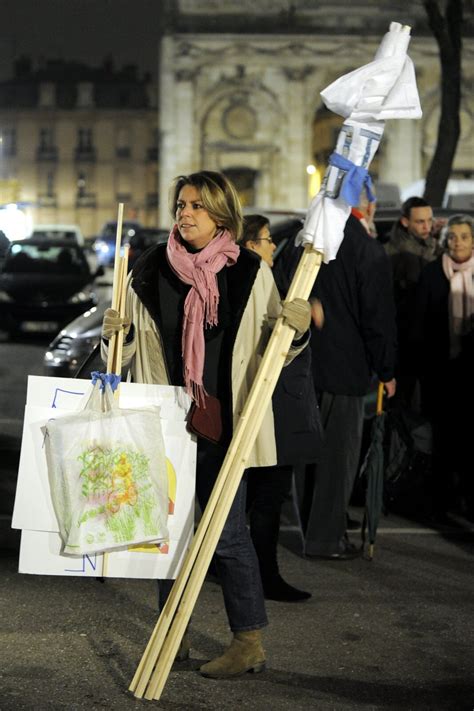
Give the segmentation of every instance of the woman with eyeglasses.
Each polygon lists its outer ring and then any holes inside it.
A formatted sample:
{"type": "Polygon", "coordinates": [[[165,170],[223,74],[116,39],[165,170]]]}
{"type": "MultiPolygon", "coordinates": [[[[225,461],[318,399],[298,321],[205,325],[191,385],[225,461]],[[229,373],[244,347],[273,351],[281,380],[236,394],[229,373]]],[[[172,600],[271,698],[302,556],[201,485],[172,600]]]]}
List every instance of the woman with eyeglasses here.
{"type": "Polygon", "coordinates": [[[269,267],[273,267],[273,257],[276,247],[271,235],[269,227],[269,221],[264,215],[249,215],[244,217],[244,225],[243,236],[241,242],[243,246],[257,254],[269,267]]]}
{"type": "MultiPolygon", "coordinates": [[[[290,494],[294,467],[316,462],[322,441],[322,430],[311,370],[311,350],[307,348],[282,370],[272,401],[274,413],[277,448],[277,466],[247,469],[248,479],[247,507],[249,512],[250,532],[258,558],[265,599],[287,602],[300,602],[311,598],[311,593],[294,587],[285,581],[279,571],[277,552],[282,505],[290,494]]],[[[261,257],[263,270],[273,266],[273,255],[276,247],[271,237],[268,219],[262,215],[245,215],[241,244],[261,257]]]]}
{"type": "MultiPolygon", "coordinates": [[[[183,385],[197,408],[204,408],[211,397],[219,400],[222,417],[222,434],[218,442],[212,441],[203,434],[197,440],[196,492],[202,511],[206,506],[270,334],[270,319],[282,314],[296,333],[289,359],[306,345],[311,316],[308,303],[298,298],[282,307],[272,274],[252,254],[235,244],[242,231],[241,205],[235,188],[223,174],[211,170],[177,177],[170,189],[170,208],[173,224],[167,243],[154,245],[137,260],[128,278],[124,320],[112,309],[105,310],[103,326],[103,358],[107,355],[106,340],[123,327],[127,334],[123,349],[123,366],[129,365],[133,382],[183,385]]],[[[229,648],[219,657],[200,667],[201,675],[212,678],[228,678],[264,669],[265,661],[261,632],[267,621],[257,559],[246,525],[246,478],[240,484],[215,552],[215,563],[223,591],[225,606],[233,638],[229,648]]],[[[254,467],[277,462],[272,410],[269,406],[249,459],[254,467]]],[[[172,581],[160,581],[160,608],[170,592],[172,581]]],[[[190,640],[184,637],[178,659],[185,659],[189,653],[190,640]]]]}

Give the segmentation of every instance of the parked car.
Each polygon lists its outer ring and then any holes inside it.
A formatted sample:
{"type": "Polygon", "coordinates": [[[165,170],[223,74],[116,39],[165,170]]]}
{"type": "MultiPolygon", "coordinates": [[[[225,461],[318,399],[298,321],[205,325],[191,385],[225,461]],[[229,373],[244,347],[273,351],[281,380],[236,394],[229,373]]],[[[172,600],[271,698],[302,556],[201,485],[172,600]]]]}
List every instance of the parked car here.
{"type": "MultiPolygon", "coordinates": [[[[117,221],[108,221],[103,227],[100,233],[94,241],[92,247],[96,254],[97,258],[98,264],[104,266],[114,266],[116,240],[117,226],[117,221]]],[[[144,227],[138,221],[124,220],[122,224],[121,244],[123,245],[138,233],[144,227]]]]}
{"type": "Polygon", "coordinates": [[[22,332],[56,331],[73,318],[96,305],[98,298],[93,288],[93,280],[104,273],[101,266],[95,272],[91,271],[83,248],[70,242],[51,241],[44,239],[27,239],[11,243],[0,273],[0,325],[12,335],[22,332]]]}
{"type": "Polygon", "coordinates": [[[36,225],[33,230],[30,236],[31,239],[42,239],[64,241],[69,241],[82,247],[85,247],[85,239],[79,226],[74,224],[47,224],[45,225],[36,225]]]}
{"type": "Polygon", "coordinates": [[[0,232],[0,264],[1,264],[6,255],[7,252],[10,245],[10,241],[3,231],[1,229],[0,232]]]}
{"type": "Polygon", "coordinates": [[[128,239],[129,247],[128,265],[131,269],[135,262],[142,253],[155,244],[160,244],[166,242],[169,235],[169,231],[165,229],[147,227],[139,230],[132,236],[128,239]]]}
{"type": "Polygon", "coordinates": [[[86,311],[64,327],[49,345],[43,360],[43,368],[45,375],[57,377],[89,377],[91,370],[104,370],[104,365],[101,360],[98,347],[100,342],[103,316],[105,310],[110,304],[100,303],[86,311]]]}

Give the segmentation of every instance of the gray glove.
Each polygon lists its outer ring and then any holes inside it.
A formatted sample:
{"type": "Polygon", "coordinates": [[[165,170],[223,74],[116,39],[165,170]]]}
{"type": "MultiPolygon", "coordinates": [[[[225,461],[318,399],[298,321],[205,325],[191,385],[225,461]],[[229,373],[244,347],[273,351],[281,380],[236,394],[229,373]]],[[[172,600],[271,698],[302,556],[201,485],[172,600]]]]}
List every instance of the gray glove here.
{"type": "Polygon", "coordinates": [[[127,318],[122,319],[118,311],[111,308],[105,309],[102,326],[102,337],[108,340],[115,334],[119,332],[123,328],[125,336],[130,332],[131,320],[127,318]]]}
{"type": "Polygon", "coordinates": [[[282,302],[282,314],[287,324],[295,330],[295,335],[294,340],[298,340],[309,329],[311,321],[311,306],[309,302],[300,298],[296,298],[289,302],[282,302]]]}

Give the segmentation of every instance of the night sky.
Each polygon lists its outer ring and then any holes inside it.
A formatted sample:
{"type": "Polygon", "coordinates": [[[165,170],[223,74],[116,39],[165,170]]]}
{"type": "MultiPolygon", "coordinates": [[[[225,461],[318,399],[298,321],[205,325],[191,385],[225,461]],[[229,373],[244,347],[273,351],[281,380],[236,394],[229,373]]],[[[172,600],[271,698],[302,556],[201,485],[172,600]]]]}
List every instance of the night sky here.
{"type": "Polygon", "coordinates": [[[117,67],[127,64],[136,64],[140,70],[157,74],[157,48],[160,29],[160,0],[1,0],[2,20],[0,27],[0,80],[11,77],[13,61],[23,54],[30,55],[35,63],[43,59],[60,59],[80,61],[92,66],[101,64],[104,57],[109,54],[113,56],[117,67]]]}

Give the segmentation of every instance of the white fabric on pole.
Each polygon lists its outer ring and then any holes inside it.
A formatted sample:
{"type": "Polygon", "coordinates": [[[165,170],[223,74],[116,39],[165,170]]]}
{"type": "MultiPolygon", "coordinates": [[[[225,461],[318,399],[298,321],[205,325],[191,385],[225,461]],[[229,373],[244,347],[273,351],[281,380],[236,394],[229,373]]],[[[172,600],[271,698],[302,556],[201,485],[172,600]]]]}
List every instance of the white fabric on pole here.
{"type": "MultiPolygon", "coordinates": [[[[406,54],[410,38],[409,28],[392,22],[378,49],[372,62],[341,77],[321,92],[324,103],[331,110],[346,118],[338,138],[335,151],[356,165],[368,168],[382,137],[386,118],[418,118],[422,115],[413,64],[406,54]]],[[[309,243],[317,250],[323,252],[326,264],[335,258],[343,237],[344,227],[352,208],[339,193],[346,171],[330,165],[327,170],[320,191],[311,202],[304,225],[298,237],[298,244],[309,243]]]]}

